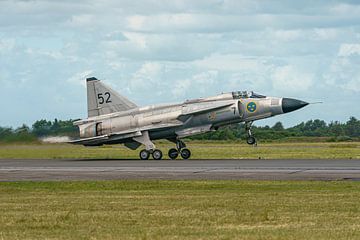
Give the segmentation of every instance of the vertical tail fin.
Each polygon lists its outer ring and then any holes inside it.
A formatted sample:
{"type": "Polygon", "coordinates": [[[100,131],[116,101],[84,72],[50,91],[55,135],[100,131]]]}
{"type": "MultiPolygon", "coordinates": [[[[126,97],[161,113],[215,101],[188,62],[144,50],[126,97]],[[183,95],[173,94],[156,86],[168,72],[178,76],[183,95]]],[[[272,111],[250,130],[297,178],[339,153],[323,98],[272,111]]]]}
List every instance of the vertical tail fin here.
{"type": "Polygon", "coordinates": [[[86,78],[87,84],[87,93],[88,113],[88,117],[92,117],[116,112],[129,110],[132,109],[137,108],[137,105],[132,102],[126,98],[122,96],[109,87],[102,83],[98,79],[94,78],[96,77],[86,78]]]}

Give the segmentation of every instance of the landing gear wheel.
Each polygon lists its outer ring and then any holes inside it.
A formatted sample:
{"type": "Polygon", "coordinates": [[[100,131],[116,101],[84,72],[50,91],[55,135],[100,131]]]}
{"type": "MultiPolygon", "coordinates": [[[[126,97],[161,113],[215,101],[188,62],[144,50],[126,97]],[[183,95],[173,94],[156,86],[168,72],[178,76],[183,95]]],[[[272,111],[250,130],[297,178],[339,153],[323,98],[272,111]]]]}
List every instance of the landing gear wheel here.
{"type": "Polygon", "coordinates": [[[247,139],[247,144],[252,145],[256,144],[256,140],[255,137],[251,136],[250,135],[247,139]]]}
{"type": "Polygon", "coordinates": [[[169,150],[168,155],[170,159],[174,160],[178,157],[179,153],[177,149],[173,148],[169,150]]]}
{"type": "Polygon", "coordinates": [[[159,150],[154,150],[152,154],[154,160],[161,160],[163,156],[162,152],[159,150]]]}
{"type": "Polygon", "coordinates": [[[145,150],[140,151],[140,154],[139,155],[141,160],[148,160],[150,156],[150,152],[144,149],[145,150]]]}
{"type": "Polygon", "coordinates": [[[184,159],[189,159],[191,155],[191,153],[189,149],[185,148],[181,150],[181,157],[184,159]]]}
{"type": "Polygon", "coordinates": [[[252,145],[253,145],[257,146],[257,142],[255,138],[256,137],[253,137],[251,129],[253,121],[249,121],[251,122],[246,122],[245,125],[245,129],[247,133],[247,144],[252,145]]]}

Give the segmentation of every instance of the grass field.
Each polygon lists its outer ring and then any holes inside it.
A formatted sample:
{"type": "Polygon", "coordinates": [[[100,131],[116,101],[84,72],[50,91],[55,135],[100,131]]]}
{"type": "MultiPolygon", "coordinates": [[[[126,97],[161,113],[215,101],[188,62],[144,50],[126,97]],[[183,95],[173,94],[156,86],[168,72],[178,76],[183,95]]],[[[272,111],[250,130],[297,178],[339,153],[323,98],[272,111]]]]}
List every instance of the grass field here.
{"type": "MultiPolygon", "coordinates": [[[[253,147],[243,143],[231,142],[199,142],[196,141],[188,143],[188,147],[192,150],[192,159],[256,159],[260,158],[265,159],[283,159],[287,158],[306,159],[329,159],[333,158],[350,159],[360,159],[360,142],[330,143],[267,143],[261,144],[257,147],[253,147]]],[[[21,144],[19,145],[0,145],[0,158],[7,159],[32,158],[43,159],[65,158],[102,159],[138,159],[139,150],[133,151],[126,148],[121,145],[98,147],[90,147],[76,146],[68,144],[21,144]]],[[[168,149],[173,147],[172,143],[164,142],[160,142],[156,144],[163,152],[166,158],[168,149]]]]}
{"type": "Polygon", "coordinates": [[[360,239],[360,182],[328,182],[244,181],[100,181],[98,182],[40,182],[0,183],[0,239],[360,239]]]}

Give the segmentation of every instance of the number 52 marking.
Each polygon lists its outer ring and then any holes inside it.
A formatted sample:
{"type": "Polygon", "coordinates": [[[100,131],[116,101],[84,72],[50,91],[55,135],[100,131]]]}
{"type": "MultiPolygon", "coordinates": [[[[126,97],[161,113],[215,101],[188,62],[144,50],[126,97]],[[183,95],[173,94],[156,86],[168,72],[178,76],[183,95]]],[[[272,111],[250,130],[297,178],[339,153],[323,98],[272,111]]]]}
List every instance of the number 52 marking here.
{"type": "Polygon", "coordinates": [[[111,98],[111,94],[108,92],[103,93],[105,94],[101,93],[97,94],[97,97],[99,101],[99,104],[109,103],[113,102],[109,99],[111,98]],[[105,98],[102,96],[105,95],[105,98]],[[106,97],[106,101],[105,99],[106,97]]]}

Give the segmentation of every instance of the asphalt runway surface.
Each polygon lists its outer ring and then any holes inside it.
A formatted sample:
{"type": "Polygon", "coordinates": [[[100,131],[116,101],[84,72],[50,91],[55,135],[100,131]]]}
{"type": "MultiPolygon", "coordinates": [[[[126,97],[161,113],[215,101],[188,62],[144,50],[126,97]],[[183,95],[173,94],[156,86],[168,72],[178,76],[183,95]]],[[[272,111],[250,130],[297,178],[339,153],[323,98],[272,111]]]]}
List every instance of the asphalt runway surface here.
{"type": "Polygon", "coordinates": [[[47,160],[31,159],[10,160],[4,159],[0,161],[0,181],[24,181],[29,180],[33,181],[88,180],[144,179],[242,179],[267,180],[360,180],[360,160],[341,159],[319,160],[302,160],[298,159],[280,160],[177,160],[173,161],[169,160],[162,160],[158,161],[150,160],[145,161],[137,160],[126,160],[116,159],[112,160],[66,159],[51,159],[47,160]]]}

